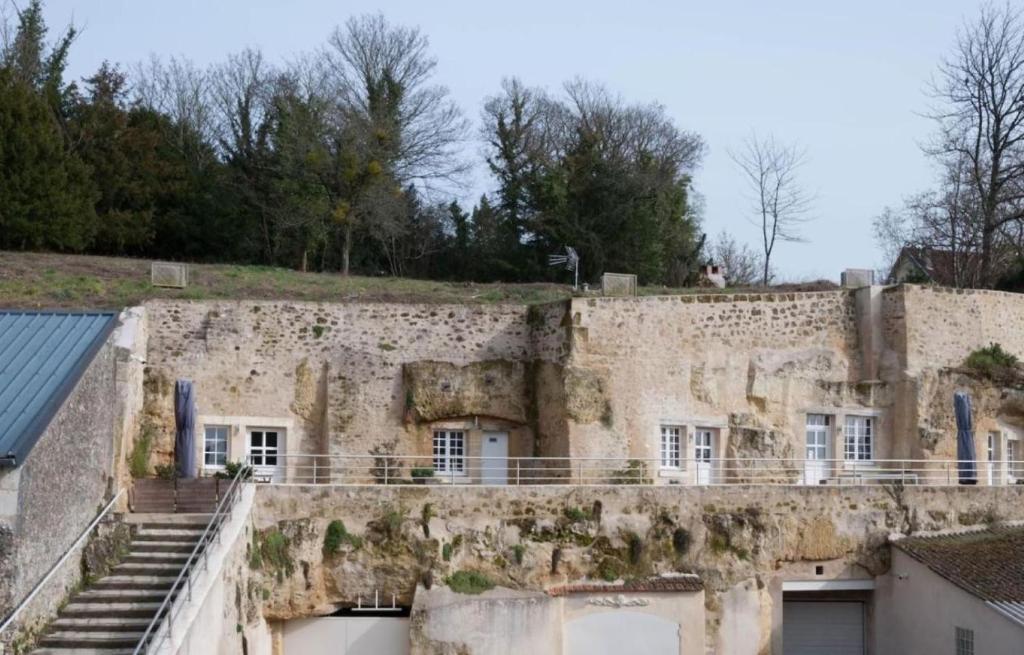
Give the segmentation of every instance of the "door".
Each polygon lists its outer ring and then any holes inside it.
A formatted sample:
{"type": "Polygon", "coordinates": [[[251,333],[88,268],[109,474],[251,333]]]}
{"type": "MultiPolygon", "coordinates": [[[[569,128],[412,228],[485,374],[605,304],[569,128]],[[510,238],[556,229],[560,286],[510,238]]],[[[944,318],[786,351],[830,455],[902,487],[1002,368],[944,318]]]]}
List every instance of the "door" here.
{"type": "Polygon", "coordinates": [[[804,485],[817,485],[827,481],[829,473],[829,447],[831,432],[831,416],[819,414],[808,414],[806,424],[806,439],[804,485]]]}
{"type": "Polygon", "coordinates": [[[696,482],[700,485],[707,485],[712,483],[713,477],[712,463],[713,443],[714,439],[712,430],[704,429],[697,429],[695,433],[695,444],[694,457],[696,469],[696,482]]]}
{"type": "Polygon", "coordinates": [[[1007,473],[1006,478],[1008,484],[1014,484],[1019,480],[1024,478],[1024,462],[1022,462],[1022,458],[1021,441],[1015,437],[1009,437],[1006,442],[1006,469],[1007,473]]]}
{"type": "Polygon", "coordinates": [[[481,484],[506,485],[508,481],[508,432],[484,432],[481,451],[481,484]]]}
{"type": "Polygon", "coordinates": [[[785,601],[783,605],[783,655],[865,655],[864,622],[864,604],[860,602],[785,601]]]}
{"type": "Polygon", "coordinates": [[[986,466],[987,476],[987,484],[991,486],[994,484],[997,478],[996,473],[996,443],[997,433],[989,432],[987,442],[987,462],[986,466]]]}
{"type": "Polygon", "coordinates": [[[275,429],[259,429],[249,431],[248,448],[249,460],[254,469],[254,474],[257,478],[270,479],[275,482],[284,481],[284,466],[279,455],[283,453],[283,436],[282,431],[275,429]]]}

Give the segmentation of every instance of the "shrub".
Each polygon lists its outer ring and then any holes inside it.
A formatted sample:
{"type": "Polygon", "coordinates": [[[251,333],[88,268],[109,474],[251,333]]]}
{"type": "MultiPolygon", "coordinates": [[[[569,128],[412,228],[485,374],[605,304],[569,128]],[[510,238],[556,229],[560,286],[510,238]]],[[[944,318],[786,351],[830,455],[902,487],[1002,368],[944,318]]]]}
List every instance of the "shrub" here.
{"type": "Polygon", "coordinates": [[[965,366],[980,376],[995,382],[1010,384],[1020,384],[1020,362],[1016,356],[1003,350],[1000,344],[992,342],[989,346],[975,350],[965,359],[965,366]]]}
{"type": "Polygon", "coordinates": [[[591,517],[590,512],[584,509],[577,507],[566,507],[563,512],[566,517],[567,518],[574,523],[589,521],[591,517]]]}
{"type": "Polygon", "coordinates": [[[446,562],[450,561],[453,554],[454,549],[452,543],[445,542],[442,547],[442,559],[446,562]]]}
{"type": "Polygon", "coordinates": [[[469,594],[479,594],[494,588],[495,583],[488,578],[485,574],[474,571],[460,570],[445,578],[445,583],[454,591],[458,593],[469,594]]]}
{"type": "Polygon", "coordinates": [[[252,479],[252,468],[242,461],[234,462],[229,461],[225,463],[223,471],[218,471],[214,477],[221,479],[225,479],[232,480],[242,470],[242,480],[252,479]]]}
{"type": "Polygon", "coordinates": [[[177,471],[174,464],[164,464],[155,466],[155,473],[158,478],[164,480],[174,480],[177,476],[177,471]]]}
{"type": "Polygon", "coordinates": [[[148,473],[148,465],[153,438],[153,428],[147,425],[143,427],[141,432],[133,447],[131,454],[129,456],[129,470],[132,477],[137,479],[146,477],[148,473]]]}
{"type": "Polygon", "coordinates": [[[683,555],[687,553],[689,549],[691,541],[690,533],[685,528],[678,528],[673,532],[672,539],[673,548],[678,555],[683,555]]]}
{"type": "Polygon", "coordinates": [[[514,544],[512,548],[513,559],[517,565],[522,565],[524,558],[526,547],[522,544],[514,544]]]}

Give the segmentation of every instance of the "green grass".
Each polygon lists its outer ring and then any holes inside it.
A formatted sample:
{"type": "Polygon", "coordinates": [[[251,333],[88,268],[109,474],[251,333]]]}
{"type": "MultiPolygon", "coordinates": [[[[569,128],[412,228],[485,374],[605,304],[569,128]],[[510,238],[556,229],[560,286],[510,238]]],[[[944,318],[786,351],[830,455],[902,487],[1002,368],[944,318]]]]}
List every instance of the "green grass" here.
{"type": "Polygon", "coordinates": [[[459,283],[386,277],[344,276],[334,273],[308,273],[273,267],[224,264],[189,264],[189,287],[182,289],[155,288],[149,284],[150,260],[42,253],[0,252],[0,307],[43,308],[80,307],[117,309],[155,298],[194,300],[238,299],[257,300],[454,303],[459,304],[535,304],[566,299],[573,293],[568,286],[543,283],[531,284],[491,284],[459,283]]]}
{"type": "Polygon", "coordinates": [[[465,570],[460,570],[445,578],[445,583],[454,591],[458,593],[469,594],[479,594],[494,588],[495,583],[483,573],[465,570]]]}
{"type": "Polygon", "coordinates": [[[328,524],[324,539],[323,552],[328,555],[337,553],[343,544],[349,544],[355,549],[361,548],[363,542],[361,538],[348,532],[344,523],[340,520],[333,520],[328,524]]]}

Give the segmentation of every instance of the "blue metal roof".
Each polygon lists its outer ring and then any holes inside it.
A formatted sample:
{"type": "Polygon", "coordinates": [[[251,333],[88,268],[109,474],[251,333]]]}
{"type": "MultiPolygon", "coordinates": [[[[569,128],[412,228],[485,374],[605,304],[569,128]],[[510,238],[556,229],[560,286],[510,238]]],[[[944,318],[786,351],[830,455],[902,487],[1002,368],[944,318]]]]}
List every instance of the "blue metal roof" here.
{"type": "Polygon", "coordinates": [[[115,313],[0,311],[0,465],[17,466],[23,462],[116,324],[115,313]]]}

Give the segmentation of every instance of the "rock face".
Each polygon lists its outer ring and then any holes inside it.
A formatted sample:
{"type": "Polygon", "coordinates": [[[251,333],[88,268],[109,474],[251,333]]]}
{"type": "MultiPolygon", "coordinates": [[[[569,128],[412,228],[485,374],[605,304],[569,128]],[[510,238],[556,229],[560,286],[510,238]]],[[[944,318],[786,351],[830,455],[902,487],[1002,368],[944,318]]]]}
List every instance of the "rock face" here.
{"type": "MultiPolygon", "coordinates": [[[[398,603],[417,606],[419,593],[445,587],[445,579],[458,571],[472,571],[497,586],[516,591],[516,604],[538,592],[584,580],[605,581],[642,578],[654,574],[696,573],[704,580],[709,644],[716,644],[719,626],[759,616],[752,637],[759,645],[771,639],[771,608],[781,601],[781,580],[807,578],[812,564],[823,564],[830,578],[864,578],[885,573],[888,566],[887,536],[902,529],[936,530],[995,521],[1024,519],[1024,489],[1012,487],[940,488],[901,488],[881,486],[857,488],[811,487],[599,487],[593,488],[375,487],[353,488],[302,486],[258,488],[249,566],[257,587],[265,590],[263,616],[275,620],[326,614],[379,592],[386,598],[395,593],[398,603]],[[335,529],[337,549],[324,548],[330,522],[341,521],[344,532],[335,529]]],[[[418,617],[419,653],[460,652],[431,647],[441,633],[427,612],[418,617]]],[[[461,614],[452,608],[439,625],[461,614]]]]}
{"type": "Polygon", "coordinates": [[[431,361],[410,362],[402,365],[406,391],[406,410],[414,413],[413,419],[420,421],[431,421],[448,418],[481,415],[522,423],[527,421],[527,366],[521,361],[490,360],[459,366],[449,362],[431,361]]]}

